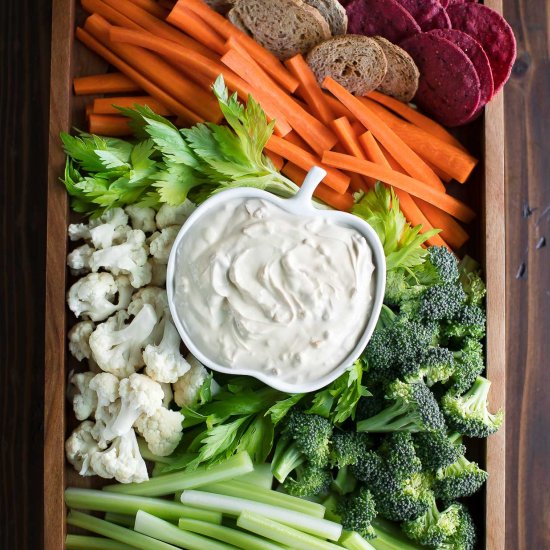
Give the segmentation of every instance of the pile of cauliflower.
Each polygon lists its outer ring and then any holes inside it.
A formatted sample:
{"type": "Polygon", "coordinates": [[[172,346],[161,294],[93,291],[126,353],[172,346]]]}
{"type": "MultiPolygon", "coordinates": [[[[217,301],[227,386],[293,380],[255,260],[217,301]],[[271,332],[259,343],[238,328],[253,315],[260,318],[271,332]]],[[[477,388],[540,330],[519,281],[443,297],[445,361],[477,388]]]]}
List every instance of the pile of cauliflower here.
{"type": "Polygon", "coordinates": [[[193,404],[207,375],[203,366],[192,356],[185,358],[180,354],[180,337],[171,319],[165,287],[167,263],[172,246],[181,226],[194,209],[194,205],[188,201],[178,207],[163,206],[158,210],[133,206],[108,210],[104,215],[85,224],[69,225],[69,239],[84,242],[68,255],[67,263],[73,275],[82,276],[68,289],[67,300],[70,310],[80,319],[69,332],[69,350],[76,360],[88,362],[88,371],[70,375],[68,392],[77,420],[82,421],[65,443],[68,461],[84,476],[96,475],[123,483],[140,482],[148,479],[148,472],[140,451],[136,432],[144,439],[150,452],[158,456],[168,456],[175,450],[182,436],[182,414],[168,408],[173,400],[179,407],[193,404]]]}

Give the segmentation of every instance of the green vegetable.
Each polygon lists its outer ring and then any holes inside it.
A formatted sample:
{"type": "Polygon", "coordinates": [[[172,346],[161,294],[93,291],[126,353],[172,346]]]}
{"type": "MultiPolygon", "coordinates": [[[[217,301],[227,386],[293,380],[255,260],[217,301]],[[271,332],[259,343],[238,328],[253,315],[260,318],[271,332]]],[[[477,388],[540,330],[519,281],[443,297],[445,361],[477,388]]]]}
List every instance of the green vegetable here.
{"type": "Polygon", "coordinates": [[[357,533],[353,532],[345,532],[342,536],[339,542],[345,548],[349,550],[373,550],[374,548],[371,544],[357,533]]]}
{"type": "Polygon", "coordinates": [[[65,546],[66,550],[133,550],[134,547],[112,540],[103,538],[79,535],[67,534],[65,542],[65,546]]]}
{"type": "Polygon", "coordinates": [[[454,462],[438,470],[436,475],[435,490],[438,497],[447,501],[469,496],[475,494],[482,486],[486,481],[488,476],[487,472],[480,468],[477,463],[469,461],[466,457],[462,455],[454,462]]]}
{"type": "Polygon", "coordinates": [[[416,453],[420,460],[424,469],[434,471],[444,468],[450,465],[460,458],[466,451],[465,447],[460,440],[460,435],[455,433],[448,436],[446,432],[442,431],[426,432],[414,434],[414,444],[416,453]]]}
{"type": "Polygon", "coordinates": [[[298,497],[312,497],[321,494],[326,493],[333,480],[330,470],[327,468],[319,467],[309,463],[299,466],[294,472],[294,476],[286,478],[283,484],[286,491],[291,495],[298,497]]]}
{"type": "Polygon", "coordinates": [[[372,442],[370,436],[364,433],[358,433],[354,431],[336,431],[332,437],[330,456],[330,463],[340,469],[356,464],[361,457],[372,447],[372,442]]]}
{"type": "Polygon", "coordinates": [[[107,521],[123,526],[133,528],[135,521],[135,515],[130,515],[111,512],[107,512],[104,516],[105,521],[107,521]]]}
{"type": "Polygon", "coordinates": [[[253,465],[248,453],[242,452],[224,461],[224,463],[207,468],[203,466],[191,471],[168,474],[139,483],[107,485],[104,490],[128,495],[155,496],[166,495],[178,491],[232,479],[239,476],[253,471],[253,465]]]}
{"type": "Polygon", "coordinates": [[[338,505],[338,512],[342,526],[345,530],[357,532],[361,536],[368,539],[376,538],[376,534],[372,528],[371,524],[377,513],[375,499],[369,490],[365,487],[360,487],[356,492],[341,499],[338,505]]]}
{"type": "Polygon", "coordinates": [[[460,262],[458,266],[460,281],[467,296],[467,302],[472,305],[481,306],[486,293],[486,288],[481,276],[478,263],[469,256],[465,256],[460,262]]]}
{"type": "Polygon", "coordinates": [[[271,489],[273,484],[273,476],[271,472],[271,465],[267,462],[262,464],[255,464],[252,472],[239,476],[238,481],[244,483],[255,486],[262,489],[271,489]]]}

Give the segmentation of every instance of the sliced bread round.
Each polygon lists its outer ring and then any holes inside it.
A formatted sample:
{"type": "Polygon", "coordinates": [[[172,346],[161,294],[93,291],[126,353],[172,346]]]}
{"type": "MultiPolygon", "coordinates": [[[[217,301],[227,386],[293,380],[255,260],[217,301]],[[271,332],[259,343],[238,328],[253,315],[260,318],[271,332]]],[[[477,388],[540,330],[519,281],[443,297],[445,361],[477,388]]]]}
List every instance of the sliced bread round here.
{"type": "Polygon", "coordinates": [[[378,88],[384,78],[387,68],[387,61],[382,49],[374,39],[358,35],[347,35],[330,39],[318,45],[309,52],[307,60],[320,85],[328,75],[355,95],[364,95],[378,88]]]}
{"type": "Polygon", "coordinates": [[[388,65],[386,74],[382,82],[377,89],[384,94],[392,96],[401,101],[408,102],[412,100],[415,95],[418,88],[419,78],[419,71],[414,61],[408,53],[398,46],[384,38],[379,36],[372,37],[383,50],[387,60],[388,65]]]}
{"type": "Polygon", "coordinates": [[[325,40],[331,36],[329,24],[317,9],[300,0],[279,0],[275,1],[253,0],[236,0],[227,17],[237,26],[246,32],[280,59],[285,60],[299,53],[304,54],[317,44],[325,40]]]}
{"type": "Polygon", "coordinates": [[[317,9],[328,23],[333,36],[342,35],[346,34],[348,21],[347,14],[345,9],[338,0],[304,0],[307,4],[317,9]]]}

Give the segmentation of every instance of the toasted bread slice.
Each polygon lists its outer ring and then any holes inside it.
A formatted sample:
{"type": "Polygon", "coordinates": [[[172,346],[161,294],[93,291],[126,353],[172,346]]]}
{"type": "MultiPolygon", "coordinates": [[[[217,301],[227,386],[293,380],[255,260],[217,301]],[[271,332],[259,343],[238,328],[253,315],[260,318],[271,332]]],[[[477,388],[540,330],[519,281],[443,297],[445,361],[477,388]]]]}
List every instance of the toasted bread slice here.
{"type": "Polygon", "coordinates": [[[401,101],[408,102],[412,100],[415,95],[418,88],[419,78],[419,71],[414,61],[406,51],[382,37],[376,36],[373,38],[383,50],[387,60],[388,65],[386,74],[384,79],[377,89],[384,94],[392,96],[401,101]]]}
{"type": "Polygon", "coordinates": [[[317,9],[310,6],[301,0],[278,0],[274,1],[252,0],[236,0],[234,6],[227,15],[230,21],[253,37],[256,41],[269,50],[281,60],[285,60],[299,53],[306,54],[313,46],[331,37],[329,24],[317,9]]]}
{"type": "Polygon", "coordinates": [[[338,0],[304,0],[307,4],[317,9],[328,23],[333,36],[342,35],[346,34],[348,21],[347,14],[345,9],[338,0]]]}
{"type": "Polygon", "coordinates": [[[357,95],[364,95],[378,88],[385,76],[387,68],[387,62],[383,50],[373,38],[357,35],[347,35],[333,38],[322,43],[311,50],[307,57],[307,61],[320,84],[326,77],[330,76],[351,92],[357,95]]]}

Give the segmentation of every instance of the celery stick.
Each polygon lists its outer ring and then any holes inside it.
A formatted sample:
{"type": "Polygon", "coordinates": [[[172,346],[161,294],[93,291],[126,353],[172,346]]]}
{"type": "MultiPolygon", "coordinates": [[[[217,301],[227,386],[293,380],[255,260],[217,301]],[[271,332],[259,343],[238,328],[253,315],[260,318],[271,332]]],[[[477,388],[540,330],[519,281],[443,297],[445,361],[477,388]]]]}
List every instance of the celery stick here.
{"type": "Polygon", "coordinates": [[[254,464],[254,471],[244,475],[240,476],[237,480],[248,484],[257,486],[266,489],[271,489],[273,484],[273,476],[271,470],[271,465],[267,463],[262,464],[254,464]]]}
{"type": "Polygon", "coordinates": [[[201,521],[184,519],[180,519],[179,524],[180,529],[207,536],[217,540],[224,541],[237,547],[247,550],[280,550],[281,546],[273,543],[269,541],[232,528],[218,525],[214,525],[201,521]]]}
{"type": "Polygon", "coordinates": [[[270,489],[264,489],[256,486],[252,486],[242,482],[240,480],[222,482],[201,487],[201,490],[222,495],[231,496],[277,506],[303,513],[314,517],[323,518],[325,514],[325,507],[320,504],[309,501],[270,489]]]}
{"type": "Polygon", "coordinates": [[[111,512],[107,512],[104,517],[105,521],[108,521],[115,524],[127,527],[133,528],[135,521],[135,515],[130,515],[118,513],[111,512]]]}
{"type": "Polygon", "coordinates": [[[86,489],[68,488],[65,492],[65,502],[69,508],[74,508],[95,511],[112,512],[134,516],[139,509],[153,514],[162,519],[171,520],[177,520],[181,517],[203,520],[221,524],[221,514],[209,512],[193,508],[168,500],[121,494],[111,493],[103,491],[86,489]]]}
{"type": "Polygon", "coordinates": [[[242,528],[260,535],[282,544],[289,546],[294,550],[335,550],[341,547],[288,526],[277,522],[255,513],[244,511],[238,516],[237,525],[242,528]]]}
{"type": "Polygon", "coordinates": [[[66,537],[65,546],[66,550],[134,550],[134,547],[113,540],[97,537],[78,535],[68,534],[66,537]]]}
{"type": "Polygon", "coordinates": [[[165,495],[179,491],[199,487],[204,485],[232,479],[239,476],[253,471],[253,464],[247,452],[241,452],[231,457],[222,463],[209,467],[201,466],[192,471],[177,472],[160,476],[141,483],[119,484],[104,486],[105,491],[121,493],[130,495],[155,496],[165,495]]]}
{"type": "Polygon", "coordinates": [[[185,490],[181,498],[182,503],[195,507],[217,511],[232,516],[237,516],[244,511],[255,512],[305,532],[323,538],[338,540],[342,533],[342,525],[320,518],[314,517],[282,507],[252,501],[240,498],[193,490],[185,490]]]}
{"type": "Polygon", "coordinates": [[[339,541],[341,545],[345,548],[349,550],[375,550],[373,546],[365,539],[356,532],[345,532],[339,541]]]}
{"type": "Polygon", "coordinates": [[[183,531],[174,525],[145,512],[139,511],[136,516],[135,531],[159,540],[176,545],[181,548],[189,550],[235,550],[235,546],[212,540],[197,534],[183,531]]]}
{"type": "Polygon", "coordinates": [[[174,546],[154,539],[134,531],[81,512],[71,510],[67,517],[67,524],[75,526],[129,545],[134,548],[141,550],[179,550],[174,546]]]}

